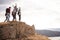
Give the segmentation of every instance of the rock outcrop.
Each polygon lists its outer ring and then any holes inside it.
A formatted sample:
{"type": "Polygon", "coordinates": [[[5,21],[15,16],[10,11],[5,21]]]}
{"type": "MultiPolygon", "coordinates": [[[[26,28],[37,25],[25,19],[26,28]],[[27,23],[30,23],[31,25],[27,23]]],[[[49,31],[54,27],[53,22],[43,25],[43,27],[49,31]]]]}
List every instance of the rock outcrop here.
{"type": "Polygon", "coordinates": [[[0,23],[0,40],[49,40],[47,36],[39,35],[38,36],[36,32],[35,34],[35,30],[34,25],[30,26],[23,22],[12,21],[10,22],[4,22],[0,23]]]}

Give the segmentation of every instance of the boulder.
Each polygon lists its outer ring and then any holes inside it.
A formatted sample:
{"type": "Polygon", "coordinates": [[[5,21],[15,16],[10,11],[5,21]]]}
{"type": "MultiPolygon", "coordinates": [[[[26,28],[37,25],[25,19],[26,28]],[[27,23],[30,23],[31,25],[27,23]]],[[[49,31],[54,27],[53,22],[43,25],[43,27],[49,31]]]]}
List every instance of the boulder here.
{"type": "Polygon", "coordinates": [[[38,35],[35,33],[35,29],[34,25],[31,26],[26,24],[25,22],[12,21],[8,22],[4,22],[0,23],[0,39],[3,40],[49,40],[47,36],[44,36],[38,35]]]}

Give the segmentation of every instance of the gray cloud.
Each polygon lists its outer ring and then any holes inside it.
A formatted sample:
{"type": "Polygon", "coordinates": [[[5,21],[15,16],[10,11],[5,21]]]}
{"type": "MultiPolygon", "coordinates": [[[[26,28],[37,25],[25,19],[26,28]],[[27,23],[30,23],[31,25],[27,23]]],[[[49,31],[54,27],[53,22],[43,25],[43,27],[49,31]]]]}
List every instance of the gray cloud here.
{"type": "Polygon", "coordinates": [[[9,4],[13,3],[17,0],[0,0],[0,13],[1,11],[5,11],[5,10],[9,4]]]}
{"type": "Polygon", "coordinates": [[[0,12],[3,11],[7,8],[7,5],[3,5],[2,7],[0,4],[0,12]]]}
{"type": "Polygon", "coordinates": [[[9,4],[17,0],[0,0],[0,4],[9,4]]]}

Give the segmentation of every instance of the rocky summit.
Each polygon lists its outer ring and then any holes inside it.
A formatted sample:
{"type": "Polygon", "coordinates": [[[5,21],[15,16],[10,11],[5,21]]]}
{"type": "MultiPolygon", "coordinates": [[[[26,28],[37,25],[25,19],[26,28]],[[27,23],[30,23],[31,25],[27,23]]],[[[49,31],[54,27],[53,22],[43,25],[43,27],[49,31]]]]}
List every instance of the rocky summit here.
{"type": "Polygon", "coordinates": [[[47,38],[49,37],[43,35],[39,35],[35,32],[35,28],[33,24],[32,26],[26,24],[25,22],[12,21],[8,22],[1,22],[0,25],[0,40],[51,40],[47,38]]]}

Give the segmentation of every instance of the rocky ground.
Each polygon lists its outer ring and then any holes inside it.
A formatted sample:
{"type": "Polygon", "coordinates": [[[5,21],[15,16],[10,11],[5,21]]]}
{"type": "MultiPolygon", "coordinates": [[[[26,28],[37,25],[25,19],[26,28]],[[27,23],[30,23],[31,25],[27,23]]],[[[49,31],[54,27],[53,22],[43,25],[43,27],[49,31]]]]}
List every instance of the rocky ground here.
{"type": "Polygon", "coordinates": [[[12,21],[8,22],[1,22],[0,25],[0,40],[51,40],[47,38],[49,37],[43,35],[39,35],[35,32],[35,28],[33,24],[32,26],[25,24],[27,23],[22,22],[12,21]]]}

